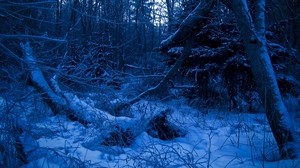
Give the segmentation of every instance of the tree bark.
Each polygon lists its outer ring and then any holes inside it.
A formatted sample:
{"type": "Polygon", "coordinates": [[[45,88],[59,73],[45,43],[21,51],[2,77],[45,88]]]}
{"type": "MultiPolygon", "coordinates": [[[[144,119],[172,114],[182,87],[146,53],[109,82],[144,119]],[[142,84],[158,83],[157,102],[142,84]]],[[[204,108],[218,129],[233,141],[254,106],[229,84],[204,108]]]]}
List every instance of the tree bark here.
{"type": "MultiPolygon", "coordinates": [[[[276,141],[282,158],[293,158],[297,156],[295,150],[298,141],[292,127],[290,118],[282,99],[278,86],[275,75],[268,52],[266,39],[265,36],[265,0],[255,1],[256,5],[255,21],[249,10],[247,2],[243,0],[222,0],[222,2],[232,10],[233,10],[236,16],[241,33],[242,38],[247,55],[255,81],[258,87],[259,94],[264,106],[268,120],[276,141]]],[[[167,39],[161,42],[161,48],[162,50],[186,40],[186,38],[197,33],[192,31],[194,26],[198,24],[198,22],[206,18],[202,16],[207,16],[212,8],[214,1],[203,1],[206,3],[200,3],[188,17],[183,22],[177,31],[167,39]]]]}
{"type": "Polygon", "coordinates": [[[276,79],[275,73],[273,69],[267,47],[267,42],[265,36],[265,30],[266,32],[265,23],[265,0],[256,1],[255,13],[256,15],[252,18],[246,1],[240,0],[234,0],[229,3],[224,2],[233,10],[236,16],[241,33],[241,38],[242,38],[247,55],[248,60],[250,63],[252,72],[256,83],[258,87],[259,94],[265,108],[267,118],[280,151],[281,157],[284,159],[289,158],[293,158],[296,156],[295,147],[295,142],[296,138],[292,127],[290,118],[282,99],[276,79]]]}

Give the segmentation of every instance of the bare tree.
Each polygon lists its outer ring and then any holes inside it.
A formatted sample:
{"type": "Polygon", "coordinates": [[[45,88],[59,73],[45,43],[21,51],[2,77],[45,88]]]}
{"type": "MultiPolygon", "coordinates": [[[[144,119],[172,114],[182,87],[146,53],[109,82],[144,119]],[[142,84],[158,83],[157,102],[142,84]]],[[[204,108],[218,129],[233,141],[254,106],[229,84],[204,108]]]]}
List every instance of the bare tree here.
{"type": "Polygon", "coordinates": [[[168,19],[168,31],[171,32],[172,32],[172,27],[174,23],[174,9],[175,1],[173,0],[166,0],[167,9],[168,19]]]}
{"type": "MultiPolygon", "coordinates": [[[[299,54],[300,52],[300,17],[299,13],[298,13],[296,21],[296,30],[295,35],[296,33],[296,47],[298,51],[299,54]]],[[[296,1],[294,1],[295,11],[299,11],[300,9],[300,1],[298,0],[296,1]]]]}

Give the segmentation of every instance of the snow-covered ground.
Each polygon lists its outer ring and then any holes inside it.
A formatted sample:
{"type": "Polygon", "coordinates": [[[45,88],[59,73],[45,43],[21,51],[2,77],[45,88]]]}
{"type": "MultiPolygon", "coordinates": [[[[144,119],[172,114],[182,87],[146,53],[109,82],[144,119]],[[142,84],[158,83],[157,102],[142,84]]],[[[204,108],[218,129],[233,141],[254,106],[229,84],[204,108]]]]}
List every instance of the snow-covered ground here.
{"type": "MultiPolygon", "coordinates": [[[[149,136],[146,132],[142,132],[139,136],[135,138],[133,144],[127,147],[107,146],[100,145],[106,128],[96,124],[91,125],[87,128],[76,122],[71,122],[64,116],[59,115],[55,116],[48,115],[48,118],[44,116],[34,122],[27,123],[26,128],[20,138],[27,154],[29,163],[23,167],[63,168],[64,167],[126,167],[178,167],[235,168],[243,167],[246,168],[258,167],[283,168],[300,168],[300,160],[279,160],[278,150],[264,114],[258,114],[236,113],[232,112],[215,110],[211,109],[204,112],[193,108],[185,104],[183,100],[179,99],[166,102],[144,101],[135,104],[131,109],[131,113],[140,114],[149,113],[166,109],[171,109],[173,112],[168,118],[172,123],[182,128],[186,133],[186,136],[165,141],[149,136]]],[[[94,119],[95,123],[97,123],[97,118],[94,119]]]]}

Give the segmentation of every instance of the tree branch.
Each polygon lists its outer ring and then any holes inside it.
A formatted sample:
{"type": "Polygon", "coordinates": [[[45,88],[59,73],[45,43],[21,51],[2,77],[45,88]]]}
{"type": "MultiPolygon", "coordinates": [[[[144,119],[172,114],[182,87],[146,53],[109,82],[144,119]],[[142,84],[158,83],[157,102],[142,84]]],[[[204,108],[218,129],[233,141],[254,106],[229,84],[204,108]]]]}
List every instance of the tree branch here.
{"type": "Polygon", "coordinates": [[[198,32],[198,28],[204,26],[203,23],[204,22],[208,19],[208,15],[215,4],[217,0],[205,0],[200,2],[196,8],[187,16],[181,24],[177,31],[166,39],[161,42],[160,47],[161,50],[165,50],[171,47],[175,44],[182,43],[193,35],[197,34],[198,32]]]}
{"type": "Polygon", "coordinates": [[[158,94],[165,90],[166,88],[168,83],[174,74],[175,74],[182,64],[191,53],[192,41],[192,39],[188,39],[188,41],[186,41],[186,44],[181,55],[178,59],[175,64],[168,72],[165,77],[161,80],[159,84],[154,87],[147,90],[142,93],[136,97],[132,99],[126,103],[120,105],[115,109],[115,113],[118,114],[119,114],[122,109],[127,108],[133,104],[139,101],[146,96],[148,96],[158,94]]]}
{"type": "Polygon", "coordinates": [[[63,43],[67,42],[66,39],[61,39],[53,38],[46,36],[29,35],[16,35],[4,34],[0,34],[0,38],[9,39],[13,38],[16,39],[28,39],[32,38],[33,39],[37,39],[51,41],[63,43]]]}

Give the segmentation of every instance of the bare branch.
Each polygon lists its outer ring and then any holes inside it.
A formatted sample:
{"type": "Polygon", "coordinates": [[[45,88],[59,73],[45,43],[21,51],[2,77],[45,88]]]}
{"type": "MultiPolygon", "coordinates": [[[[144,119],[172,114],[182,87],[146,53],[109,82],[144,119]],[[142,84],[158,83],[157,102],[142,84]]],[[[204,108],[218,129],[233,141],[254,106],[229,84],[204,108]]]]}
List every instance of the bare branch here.
{"type": "Polygon", "coordinates": [[[17,39],[37,39],[51,41],[63,43],[67,42],[68,41],[64,38],[65,39],[59,39],[46,36],[29,35],[21,35],[5,34],[0,34],[0,38],[7,39],[12,39],[10,38],[17,39]]]}

